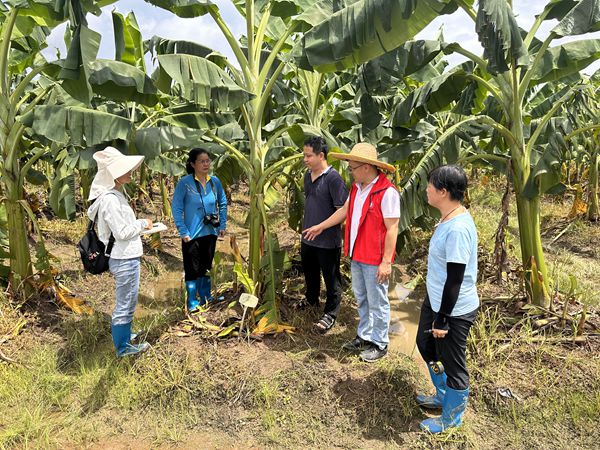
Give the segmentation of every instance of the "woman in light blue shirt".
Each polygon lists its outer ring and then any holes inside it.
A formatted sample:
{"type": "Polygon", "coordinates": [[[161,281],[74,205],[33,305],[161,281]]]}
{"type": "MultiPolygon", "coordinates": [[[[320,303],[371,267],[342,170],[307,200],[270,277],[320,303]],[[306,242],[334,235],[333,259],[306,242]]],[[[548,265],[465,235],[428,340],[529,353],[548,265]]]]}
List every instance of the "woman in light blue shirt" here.
{"type": "Polygon", "coordinates": [[[216,247],[217,236],[224,237],[227,219],[227,200],[222,184],[216,176],[209,174],[211,162],[210,156],[207,150],[200,148],[195,148],[190,151],[186,165],[187,176],[182,177],[176,187],[172,201],[172,210],[174,221],[182,241],[182,252],[185,275],[186,289],[188,296],[187,303],[188,311],[193,312],[201,305],[212,299],[211,288],[211,280],[208,273],[211,269],[216,247]]]}
{"type": "Polygon", "coordinates": [[[477,232],[472,217],[462,203],[467,186],[467,178],[462,168],[450,165],[436,168],[429,174],[427,192],[428,203],[440,211],[441,217],[430,241],[428,258],[427,295],[422,306],[417,336],[417,345],[422,356],[428,364],[431,378],[437,392],[433,396],[417,395],[417,403],[426,408],[442,408],[442,416],[422,421],[421,428],[436,434],[446,429],[459,426],[466,408],[469,392],[469,378],[466,362],[466,344],[469,330],[475,319],[480,304],[476,288],[477,272],[477,232]]]}

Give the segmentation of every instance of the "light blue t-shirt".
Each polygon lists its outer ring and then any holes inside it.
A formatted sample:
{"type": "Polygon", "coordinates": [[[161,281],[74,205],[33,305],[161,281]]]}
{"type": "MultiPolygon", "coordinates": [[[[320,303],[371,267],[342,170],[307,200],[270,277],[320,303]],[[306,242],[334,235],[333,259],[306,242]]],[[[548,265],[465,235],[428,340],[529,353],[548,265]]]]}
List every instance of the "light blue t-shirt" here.
{"type": "Polygon", "coordinates": [[[460,316],[473,311],[479,307],[479,299],[476,288],[477,272],[477,231],[471,215],[467,211],[438,225],[430,241],[428,259],[427,290],[432,310],[437,313],[440,309],[443,290],[447,276],[447,262],[466,264],[463,281],[461,285],[459,295],[451,316],[460,316]]]}

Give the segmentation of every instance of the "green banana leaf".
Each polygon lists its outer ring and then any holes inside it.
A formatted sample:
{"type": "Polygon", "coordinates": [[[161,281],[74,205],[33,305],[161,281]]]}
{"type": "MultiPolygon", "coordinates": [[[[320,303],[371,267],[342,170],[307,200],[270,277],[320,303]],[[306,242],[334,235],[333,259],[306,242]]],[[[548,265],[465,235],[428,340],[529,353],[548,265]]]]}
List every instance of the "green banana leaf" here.
{"type": "Polygon", "coordinates": [[[79,107],[67,107],[55,105],[56,106],[39,106],[35,108],[33,113],[23,118],[22,122],[26,125],[31,127],[34,133],[43,136],[52,141],[86,147],[118,139],[126,140],[130,130],[130,120],[111,114],[79,107]]]}
{"type": "Polygon", "coordinates": [[[426,66],[438,56],[444,49],[444,44],[438,41],[431,40],[408,41],[398,48],[368,62],[362,68],[361,75],[361,79],[367,92],[372,93],[382,93],[387,91],[391,87],[397,86],[399,80],[403,77],[416,72],[426,66]]]}
{"type": "Polygon", "coordinates": [[[90,64],[95,61],[99,48],[101,38],[100,34],[80,24],[76,29],[73,35],[66,59],[62,63],[62,67],[58,76],[62,81],[62,86],[71,96],[87,105],[90,104],[92,96],[92,88],[88,81],[90,64]]]}
{"type": "Polygon", "coordinates": [[[547,143],[536,147],[532,153],[531,160],[533,167],[526,181],[522,195],[526,198],[532,199],[544,193],[551,194],[557,194],[563,192],[566,188],[561,181],[562,177],[561,168],[564,159],[563,155],[567,148],[564,136],[569,133],[568,122],[561,118],[553,118],[548,122],[545,132],[547,143]]]}
{"type": "Polygon", "coordinates": [[[571,9],[551,31],[554,34],[561,37],[578,35],[600,30],[600,0],[581,0],[571,9]]]}
{"type": "Polygon", "coordinates": [[[202,16],[212,11],[217,12],[218,10],[218,6],[207,0],[144,0],[150,4],[169,11],[183,18],[192,18],[202,16]]]}
{"type": "Polygon", "coordinates": [[[164,155],[160,155],[145,162],[146,166],[151,170],[155,172],[170,176],[177,177],[185,175],[185,167],[183,163],[170,158],[164,155]]]}
{"type": "Polygon", "coordinates": [[[144,155],[149,159],[156,157],[166,152],[183,149],[189,149],[198,146],[203,135],[202,131],[198,129],[169,126],[164,126],[160,127],[154,127],[144,128],[137,131],[135,137],[135,145],[139,154],[144,155]]]}
{"type": "Polygon", "coordinates": [[[547,49],[540,64],[536,66],[532,78],[532,84],[543,83],[560,80],[570,75],[577,74],[582,70],[600,58],[600,39],[591,39],[565,43],[561,45],[547,49]]]}
{"type": "Polygon", "coordinates": [[[551,0],[545,7],[543,12],[545,15],[544,20],[551,20],[555,19],[560,21],[578,2],[580,0],[551,0]]]}
{"type": "Polygon", "coordinates": [[[152,81],[143,71],[132,65],[123,62],[99,59],[94,61],[89,64],[89,82],[92,87],[94,93],[108,99],[126,102],[130,101],[139,103],[146,106],[154,106],[158,101],[157,90],[152,81]]]}
{"type": "Polygon", "coordinates": [[[416,124],[420,119],[425,117],[430,114],[449,108],[450,104],[459,99],[465,88],[468,80],[466,72],[460,68],[451,72],[446,73],[430,81],[421,87],[414,90],[396,107],[392,120],[393,127],[403,126],[416,124]]]}
{"type": "Polygon", "coordinates": [[[213,62],[223,69],[225,66],[226,57],[210,48],[197,43],[183,40],[174,40],[163,38],[158,36],[154,36],[145,42],[145,46],[147,50],[152,56],[170,54],[186,54],[201,57],[213,62]]]}
{"type": "Polygon", "coordinates": [[[476,30],[480,42],[484,49],[484,57],[488,62],[487,70],[493,75],[508,71],[511,61],[516,61],[516,66],[527,66],[529,62],[528,52],[524,45],[519,27],[513,14],[512,7],[506,0],[479,0],[479,4],[476,22],[476,30]]]}
{"type": "Polygon", "coordinates": [[[370,60],[394,49],[411,39],[434,19],[440,15],[452,13],[458,7],[453,1],[425,0],[416,1],[408,0],[346,0],[337,2],[322,1],[294,19],[302,24],[304,29],[310,28],[304,35],[295,55],[300,66],[305,69],[313,68],[321,72],[330,72],[352,67],[370,60]]]}
{"type": "Polygon", "coordinates": [[[61,163],[55,167],[54,176],[51,182],[49,200],[50,205],[55,214],[60,218],[70,220],[74,220],[76,212],[75,191],[75,178],[73,170],[67,167],[66,164],[61,163]]]}
{"type": "Polygon", "coordinates": [[[203,58],[191,55],[179,54],[175,55],[158,55],[157,57],[161,71],[159,86],[170,85],[172,80],[180,90],[180,95],[187,100],[193,102],[198,105],[215,111],[230,110],[237,108],[252,98],[251,94],[239,86],[220,68],[215,64],[203,58]]]}
{"type": "Polygon", "coordinates": [[[112,11],[113,26],[115,42],[115,59],[130,65],[136,67],[145,73],[144,44],[141,32],[134,13],[130,12],[126,17],[116,11],[112,11]]]}

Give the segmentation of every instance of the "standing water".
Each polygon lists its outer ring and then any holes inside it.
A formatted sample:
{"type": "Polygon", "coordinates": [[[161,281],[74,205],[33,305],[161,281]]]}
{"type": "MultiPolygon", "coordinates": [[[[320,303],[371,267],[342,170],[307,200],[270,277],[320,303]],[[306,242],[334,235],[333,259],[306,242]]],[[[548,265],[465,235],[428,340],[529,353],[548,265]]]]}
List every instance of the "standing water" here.
{"type": "Polygon", "coordinates": [[[422,298],[418,295],[411,296],[415,291],[406,287],[400,282],[399,282],[389,288],[389,295],[391,310],[391,319],[389,332],[390,336],[390,349],[411,356],[415,361],[423,374],[428,375],[428,370],[416,347],[416,335],[418,327],[422,298]]]}

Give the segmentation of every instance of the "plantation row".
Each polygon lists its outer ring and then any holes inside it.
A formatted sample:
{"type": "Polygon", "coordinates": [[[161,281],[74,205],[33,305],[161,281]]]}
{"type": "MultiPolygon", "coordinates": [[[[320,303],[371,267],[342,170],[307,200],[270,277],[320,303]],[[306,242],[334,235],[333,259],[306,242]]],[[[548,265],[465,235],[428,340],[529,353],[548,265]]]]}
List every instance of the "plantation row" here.
{"type": "Polygon", "coordinates": [[[1,190],[0,233],[3,273],[15,293],[30,294],[53,274],[27,193],[30,185],[40,185],[49,192],[50,205],[57,216],[72,219],[80,208],[75,198],[87,199],[95,169],[92,155],[110,144],[126,154],[145,156],[137,188],[144,194],[150,180],[159,177],[165,214],[171,213],[165,179],[182,176],[187,150],[201,145],[217,156],[212,167],[226,188],[242,179],[249,187],[248,225],[250,240],[247,272],[261,299],[258,314],[275,327],[279,321],[276,288],[280,280],[278,243],[268,224],[268,213],[279,201],[288,201],[290,226],[298,230],[303,210],[301,150],[307,135],[324,136],[331,151],[347,153],[357,141],[376,145],[381,160],[396,167],[395,183],[402,191],[398,246],[403,246],[413,227],[428,227],[436,213],[427,204],[424,194],[428,172],[448,162],[505,173],[516,200],[525,289],[532,303],[546,307],[550,299],[550,280],[540,237],[540,195],[562,193],[575,182],[584,186],[587,218],[598,220],[598,77],[580,73],[600,57],[600,40],[585,37],[600,27],[600,0],[550,1],[528,31],[520,28],[510,4],[504,0],[480,0],[477,5],[461,0],[322,2],[310,0],[233,1],[246,21],[246,35],[238,40],[214,3],[197,0],[146,0],[151,4],[184,18],[211,16],[236,58],[234,62],[198,43],[169,40],[156,36],[144,41],[134,14],[112,13],[116,53],[114,60],[97,59],[101,35],[88,27],[86,17],[116,0],[0,0],[0,112],[1,190]],[[445,42],[441,34],[437,40],[414,40],[414,36],[437,16],[454,13],[461,8],[473,21],[473,30],[485,52],[475,55],[455,42],[445,42]],[[41,53],[52,30],[66,21],[67,54],[48,62],[41,53]],[[30,253],[27,223],[32,222],[37,246],[34,259],[30,253]],[[450,68],[444,56],[455,53],[468,60],[450,68]],[[546,36],[539,36],[538,29],[548,19],[557,23],[546,36]],[[577,35],[576,41],[554,45],[554,40],[577,35]]]}

